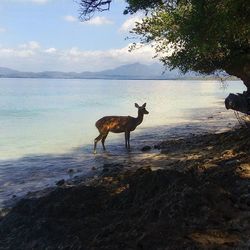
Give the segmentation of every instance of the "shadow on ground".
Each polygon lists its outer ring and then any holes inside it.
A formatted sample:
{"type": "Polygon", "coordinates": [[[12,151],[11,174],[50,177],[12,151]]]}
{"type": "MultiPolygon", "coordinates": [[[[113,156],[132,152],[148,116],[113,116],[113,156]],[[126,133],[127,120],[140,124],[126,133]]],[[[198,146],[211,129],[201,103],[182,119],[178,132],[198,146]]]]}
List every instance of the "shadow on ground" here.
{"type": "Polygon", "coordinates": [[[80,183],[76,185],[63,185],[45,196],[37,199],[23,199],[5,216],[0,221],[0,249],[7,249],[148,249],[250,249],[250,160],[249,153],[250,149],[249,132],[244,129],[217,135],[209,135],[191,136],[185,139],[167,141],[158,145],[165,159],[161,163],[161,167],[153,171],[155,162],[152,161],[151,167],[141,167],[131,170],[124,170],[126,166],[114,163],[104,166],[102,175],[86,184],[80,183]]]}

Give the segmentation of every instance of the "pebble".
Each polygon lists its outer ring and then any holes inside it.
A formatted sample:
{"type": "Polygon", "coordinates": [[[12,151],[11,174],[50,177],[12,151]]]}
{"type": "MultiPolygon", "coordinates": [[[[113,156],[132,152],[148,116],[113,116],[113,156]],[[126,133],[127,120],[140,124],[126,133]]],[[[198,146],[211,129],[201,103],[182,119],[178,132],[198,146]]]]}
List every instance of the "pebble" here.
{"type": "Polygon", "coordinates": [[[67,173],[68,171],[68,174],[70,174],[74,173],[74,170],[72,169],[68,169],[67,173]]]}
{"type": "Polygon", "coordinates": [[[151,147],[147,145],[148,146],[144,146],[141,150],[142,151],[147,151],[151,150],[151,147]]]}
{"type": "Polygon", "coordinates": [[[61,186],[65,184],[65,180],[63,179],[62,179],[56,182],[57,187],[58,186],[61,186]]]}

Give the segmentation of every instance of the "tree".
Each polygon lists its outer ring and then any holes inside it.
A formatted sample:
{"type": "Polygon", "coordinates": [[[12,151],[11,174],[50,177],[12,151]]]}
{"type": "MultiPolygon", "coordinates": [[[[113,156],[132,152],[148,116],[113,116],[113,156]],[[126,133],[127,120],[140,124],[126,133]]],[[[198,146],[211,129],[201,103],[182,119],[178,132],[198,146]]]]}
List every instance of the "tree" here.
{"type": "MultiPolygon", "coordinates": [[[[250,20],[249,16],[250,10],[250,2],[245,0],[155,0],[126,0],[128,6],[124,12],[133,14],[139,10],[143,10],[151,14],[145,17],[141,23],[138,23],[132,32],[140,37],[142,44],[154,43],[156,54],[163,63],[171,68],[178,68],[184,72],[191,70],[202,73],[213,73],[214,71],[223,70],[229,74],[240,78],[244,82],[250,94],[250,20]]],[[[104,6],[105,2],[109,5],[112,1],[97,0],[82,1],[82,15],[93,14],[98,8],[88,8],[90,2],[104,6]]]]}
{"type": "MultiPolygon", "coordinates": [[[[80,0],[79,4],[80,6],[80,19],[85,20],[87,20],[93,16],[96,11],[102,12],[110,9],[110,5],[112,1],[113,0],[80,0]]],[[[150,10],[160,6],[165,2],[170,2],[172,1],[154,0],[140,0],[142,1],[136,0],[123,0],[128,3],[128,7],[124,10],[124,14],[129,14],[127,13],[133,14],[139,10],[149,11],[150,10]]]]}

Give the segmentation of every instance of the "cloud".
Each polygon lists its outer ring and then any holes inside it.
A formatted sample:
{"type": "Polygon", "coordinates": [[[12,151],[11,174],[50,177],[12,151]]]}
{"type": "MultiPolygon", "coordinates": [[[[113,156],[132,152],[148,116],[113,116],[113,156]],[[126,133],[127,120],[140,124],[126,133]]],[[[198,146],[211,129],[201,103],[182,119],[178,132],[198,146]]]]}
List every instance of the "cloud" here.
{"type": "Polygon", "coordinates": [[[12,59],[14,63],[15,59],[16,58],[30,58],[36,55],[37,51],[41,50],[40,49],[40,46],[38,42],[34,41],[30,41],[28,42],[20,45],[16,48],[6,48],[2,46],[0,48],[0,60],[8,61],[12,61],[12,59]]]}
{"type": "Polygon", "coordinates": [[[20,3],[28,3],[41,4],[45,4],[49,2],[51,0],[8,0],[8,2],[11,1],[11,2],[20,3]]]}
{"type": "Polygon", "coordinates": [[[95,71],[108,69],[116,67],[120,65],[138,62],[145,63],[153,63],[153,58],[154,52],[150,46],[146,46],[133,52],[129,52],[130,43],[128,45],[122,48],[117,49],[103,50],[96,50],[90,51],[82,50],[76,47],[71,48],[67,50],[62,51],[58,51],[58,63],[62,63],[63,67],[67,69],[67,70],[71,69],[75,71],[79,71],[79,72],[87,70],[91,71],[95,71]]]}
{"type": "Polygon", "coordinates": [[[119,30],[119,32],[124,33],[126,33],[133,29],[135,26],[136,22],[140,22],[138,23],[142,22],[142,16],[138,15],[134,15],[136,16],[129,17],[122,25],[119,30]]]}
{"type": "Polygon", "coordinates": [[[41,4],[47,3],[49,0],[30,0],[31,2],[41,4]]]}
{"type": "Polygon", "coordinates": [[[113,21],[105,17],[102,17],[98,16],[94,17],[87,21],[81,22],[75,17],[71,15],[67,15],[63,17],[64,20],[68,22],[77,22],[83,25],[92,25],[97,26],[113,24],[113,21]]]}
{"type": "Polygon", "coordinates": [[[2,33],[6,32],[6,29],[2,27],[0,27],[0,33],[2,33]]]}
{"type": "Polygon", "coordinates": [[[40,49],[40,44],[38,42],[34,41],[29,41],[28,43],[22,44],[18,46],[23,49],[28,49],[33,50],[40,49]]]}
{"type": "Polygon", "coordinates": [[[76,22],[79,20],[75,17],[70,15],[65,16],[63,17],[65,21],[70,22],[76,22]]]}
{"type": "Polygon", "coordinates": [[[114,68],[121,65],[138,62],[147,64],[153,62],[154,50],[149,46],[145,46],[133,52],[129,52],[129,48],[130,44],[122,48],[106,50],[82,50],[76,47],[66,49],[48,48],[44,48],[37,42],[31,41],[13,48],[0,47],[0,56],[1,66],[7,67],[24,71],[34,71],[34,72],[50,70],[69,71],[74,71],[78,72],[87,71],[97,71],[114,68]]]}
{"type": "Polygon", "coordinates": [[[11,1],[22,2],[27,2],[28,3],[29,2],[37,4],[44,4],[50,1],[51,0],[13,0],[11,1]]]}
{"type": "Polygon", "coordinates": [[[93,25],[98,26],[102,25],[106,25],[113,24],[113,21],[105,17],[95,16],[97,17],[94,17],[87,21],[81,23],[84,23],[82,24],[93,25]]]}
{"type": "Polygon", "coordinates": [[[55,48],[47,48],[49,49],[45,49],[44,52],[49,54],[53,54],[57,52],[57,49],[55,48]]]}
{"type": "Polygon", "coordinates": [[[28,49],[18,49],[4,48],[0,48],[0,58],[4,58],[8,60],[8,58],[14,60],[15,57],[20,58],[26,58],[30,57],[34,55],[34,52],[32,50],[28,49]]]}

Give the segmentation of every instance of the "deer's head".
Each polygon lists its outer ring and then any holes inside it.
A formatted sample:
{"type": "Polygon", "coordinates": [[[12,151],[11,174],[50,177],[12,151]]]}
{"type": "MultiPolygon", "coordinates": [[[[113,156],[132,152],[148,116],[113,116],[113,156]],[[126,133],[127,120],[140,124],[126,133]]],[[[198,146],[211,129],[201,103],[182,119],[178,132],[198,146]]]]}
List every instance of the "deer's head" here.
{"type": "Polygon", "coordinates": [[[146,108],[146,103],[145,103],[141,106],[140,106],[136,103],[135,102],[135,107],[138,108],[138,112],[142,114],[148,114],[150,113],[146,110],[145,106],[146,108]]]}

